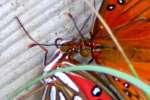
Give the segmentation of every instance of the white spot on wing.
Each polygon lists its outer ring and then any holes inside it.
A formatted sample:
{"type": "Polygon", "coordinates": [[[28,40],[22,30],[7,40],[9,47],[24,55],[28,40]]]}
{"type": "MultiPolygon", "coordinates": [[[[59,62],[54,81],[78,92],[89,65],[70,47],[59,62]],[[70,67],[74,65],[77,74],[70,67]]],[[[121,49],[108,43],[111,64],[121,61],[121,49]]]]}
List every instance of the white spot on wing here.
{"type": "Polygon", "coordinates": [[[95,87],[93,91],[92,91],[94,95],[98,95],[96,94],[101,92],[101,90],[99,87],[95,87]]]}
{"type": "Polygon", "coordinates": [[[59,55],[49,64],[44,68],[44,72],[47,72],[51,70],[53,66],[55,66],[59,60],[63,55],[63,53],[59,53],[59,55]]]}
{"type": "Polygon", "coordinates": [[[59,92],[60,100],[66,100],[65,97],[62,92],[59,92]]]}
{"type": "Polygon", "coordinates": [[[82,98],[78,96],[74,96],[73,100],[82,100],[82,98]]]}
{"type": "Polygon", "coordinates": [[[62,81],[73,89],[77,92],[79,92],[79,89],[78,88],[72,80],[65,74],[61,72],[58,72],[54,75],[56,76],[62,81]]]}
{"type": "Polygon", "coordinates": [[[50,100],[56,100],[56,88],[53,86],[52,86],[50,94],[50,100]]]}

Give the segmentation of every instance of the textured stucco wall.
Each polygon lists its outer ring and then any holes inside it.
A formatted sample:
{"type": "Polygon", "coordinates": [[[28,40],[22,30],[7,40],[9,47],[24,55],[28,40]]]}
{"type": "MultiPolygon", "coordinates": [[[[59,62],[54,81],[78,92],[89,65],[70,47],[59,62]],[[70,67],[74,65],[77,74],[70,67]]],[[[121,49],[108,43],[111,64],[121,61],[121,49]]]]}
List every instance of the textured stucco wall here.
{"type": "MultiPolygon", "coordinates": [[[[84,3],[83,4],[83,0],[0,0],[0,100],[6,96],[6,94],[10,93],[27,82],[32,80],[33,79],[42,72],[42,68],[43,68],[42,64],[43,58],[44,53],[38,47],[30,48],[30,50],[27,46],[33,42],[25,35],[23,30],[22,30],[14,17],[18,16],[25,27],[32,36],[33,37],[37,40],[42,43],[53,43],[56,38],[59,37],[69,38],[73,37],[77,37],[77,33],[72,22],[69,17],[67,17],[64,13],[67,11],[71,12],[73,16],[74,16],[79,27],[81,27],[84,21],[91,13],[88,6],[84,3]]],[[[49,56],[51,56],[55,48],[53,47],[49,47],[50,52],[49,56]]],[[[88,31],[90,26],[92,22],[92,19],[90,23],[85,29],[85,31],[88,31]]],[[[97,8],[100,4],[101,0],[96,0],[96,2],[97,8]]]]}

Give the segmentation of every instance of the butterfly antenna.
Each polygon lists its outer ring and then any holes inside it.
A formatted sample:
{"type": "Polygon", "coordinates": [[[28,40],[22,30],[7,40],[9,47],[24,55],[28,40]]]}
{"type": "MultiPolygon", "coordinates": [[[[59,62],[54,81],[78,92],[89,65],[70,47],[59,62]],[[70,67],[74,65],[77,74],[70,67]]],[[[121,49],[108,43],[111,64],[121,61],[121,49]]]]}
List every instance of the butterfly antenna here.
{"type": "Polygon", "coordinates": [[[89,15],[84,22],[84,23],[81,28],[80,31],[81,32],[83,30],[90,19],[91,17],[91,15],[89,15]]]}
{"type": "Polygon", "coordinates": [[[68,16],[72,19],[73,23],[79,34],[82,39],[84,39],[84,37],[81,31],[80,31],[74,18],[71,14],[72,13],[67,13],[68,16]]]}
{"type": "Polygon", "coordinates": [[[17,16],[15,17],[22,28],[27,36],[36,44],[44,51],[45,51],[44,62],[44,66],[47,65],[47,60],[48,50],[44,47],[42,46],[44,45],[39,45],[39,43],[30,36],[30,35],[21,22],[17,16]]]}
{"type": "Polygon", "coordinates": [[[44,47],[42,45],[38,45],[40,44],[35,40],[33,39],[29,33],[25,28],[18,17],[17,16],[15,17],[22,28],[27,36],[36,44],[43,50],[46,52],[48,52],[48,50],[44,47]]]}

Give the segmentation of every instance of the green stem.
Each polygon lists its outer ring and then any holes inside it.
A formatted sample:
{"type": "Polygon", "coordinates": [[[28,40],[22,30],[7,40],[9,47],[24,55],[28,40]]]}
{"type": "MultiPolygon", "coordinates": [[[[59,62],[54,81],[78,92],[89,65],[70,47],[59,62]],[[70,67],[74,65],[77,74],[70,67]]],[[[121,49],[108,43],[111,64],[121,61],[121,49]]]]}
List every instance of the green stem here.
{"type": "Polygon", "coordinates": [[[127,81],[141,89],[149,95],[150,95],[150,86],[146,84],[142,81],[132,76],[120,71],[114,70],[116,69],[109,68],[105,66],[91,65],[79,65],[76,67],[70,67],[60,68],[56,70],[54,70],[46,74],[47,75],[37,77],[36,79],[28,83],[22,87],[19,88],[6,98],[8,100],[14,97],[15,96],[16,96],[24,90],[30,87],[34,84],[38,82],[44,78],[48,76],[54,75],[55,73],[59,72],[63,72],[78,71],[94,71],[98,72],[112,75],[118,77],[127,81]]]}

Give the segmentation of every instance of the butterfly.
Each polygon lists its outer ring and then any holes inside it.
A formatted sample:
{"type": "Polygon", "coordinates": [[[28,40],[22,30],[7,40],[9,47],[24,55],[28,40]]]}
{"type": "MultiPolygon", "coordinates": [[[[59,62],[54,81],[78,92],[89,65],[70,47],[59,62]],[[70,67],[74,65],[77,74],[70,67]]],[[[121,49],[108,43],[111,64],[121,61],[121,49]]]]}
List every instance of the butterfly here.
{"type": "MultiPolygon", "coordinates": [[[[148,28],[149,24],[149,5],[148,0],[144,0],[142,1],[138,0],[132,1],[134,0],[107,0],[103,2],[102,9],[100,9],[100,14],[102,14],[106,21],[113,31],[121,44],[124,47],[127,54],[135,66],[138,73],[146,82],[150,82],[147,76],[142,73],[143,72],[149,73],[148,67],[144,67],[150,65],[148,62],[149,60],[148,54],[149,56],[149,44],[148,46],[149,40],[149,35],[145,33],[149,32],[148,28]],[[138,29],[137,31],[137,27],[141,27],[138,29]],[[138,7],[138,11],[136,10],[138,7]]],[[[87,57],[91,54],[93,59],[95,60],[97,64],[102,64],[114,67],[115,68],[125,71],[129,73],[129,69],[128,69],[126,64],[120,55],[114,44],[112,42],[101,24],[96,19],[95,25],[91,34],[91,39],[88,39],[84,38],[80,33],[81,39],[78,43],[73,40],[62,44],[61,46],[60,44],[60,49],[68,55],[69,53],[69,59],[65,59],[71,61],[75,62],[77,60],[72,59],[76,53],[80,53],[83,57],[87,57]]],[[[134,100],[139,99],[143,100],[144,99],[143,95],[138,95],[143,93],[142,92],[131,84],[119,79],[121,81],[116,81],[110,76],[108,76],[111,82],[117,89],[119,91],[124,95],[126,96],[127,94],[126,100],[132,99],[134,100]]],[[[34,41],[34,42],[40,46],[42,45],[38,43],[34,41]]],[[[81,33],[81,29],[77,32],[81,33]]],[[[64,60],[63,56],[61,60],[64,60]]]]}

